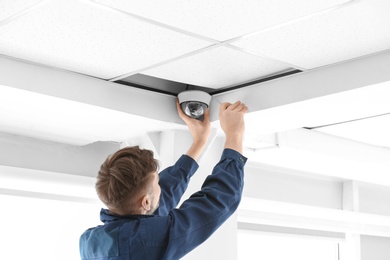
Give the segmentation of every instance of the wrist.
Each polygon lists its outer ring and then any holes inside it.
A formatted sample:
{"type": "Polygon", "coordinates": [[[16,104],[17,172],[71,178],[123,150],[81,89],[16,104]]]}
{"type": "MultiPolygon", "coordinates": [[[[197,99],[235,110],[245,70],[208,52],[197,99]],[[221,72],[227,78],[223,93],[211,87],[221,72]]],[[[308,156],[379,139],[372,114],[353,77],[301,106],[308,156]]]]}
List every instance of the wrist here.
{"type": "Polygon", "coordinates": [[[205,139],[193,139],[192,146],[201,147],[206,145],[208,139],[207,138],[205,139]]]}
{"type": "Polygon", "coordinates": [[[225,144],[225,148],[228,148],[236,151],[242,154],[243,150],[243,136],[241,135],[230,135],[226,136],[225,144]]]}
{"type": "Polygon", "coordinates": [[[207,142],[205,141],[194,141],[189,149],[186,154],[192,158],[196,161],[198,160],[198,159],[202,153],[205,147],[207,142]]]}

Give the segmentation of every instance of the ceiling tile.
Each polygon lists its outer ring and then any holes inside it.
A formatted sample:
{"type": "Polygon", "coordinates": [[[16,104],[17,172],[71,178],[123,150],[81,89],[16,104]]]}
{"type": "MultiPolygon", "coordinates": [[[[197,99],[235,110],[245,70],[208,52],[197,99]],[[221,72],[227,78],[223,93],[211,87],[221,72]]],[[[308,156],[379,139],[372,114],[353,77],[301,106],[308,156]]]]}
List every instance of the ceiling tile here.
{"type": "Polygon", "coordinates": [[[79,1],[70,0],[68,1],[50,1],[31,12],[12,21],[0,27],[0,53],[5,55],[94,76],[102,78],[112,78],[130,72],[138,70],[207,46],[209,42],[201,40],[173,31],[121,14],[108,11],[79,1]]]}
{"type": "Polygon", "coordinates": [[[19,1],[11,0],[3,0],[1,1],[0,2],[0,22],[28,9],[41,1],[42,0],[17,0],[19,1]]]}
{"type": "Polygon", "coordinates": [[[210,88],[219,88],[228,87],[240,84],[291,69],[284,64],[269,60],[250,54],[226,47],[219,47],[176,61],[141,73],[151,76],[194,85],[210,88]]]}
{"type": "Polygon", "coordinates": [[[310,69],[370,54],[389,49],[390,43],[389,25],[390,23],[390,1],[382,0],[372,0],[370,1],[359,1],[344,8],[339,9],[305,20],[294,23],[272,30],[245,38],[233,43],[235,45],[252,52],[272,57],[300,67],[310,69]]]}
{"type": "Polygon", "coordinates": [[[244,1],[236,0],[216,0],[212,1],[204,0],[190,0],[186,1],[178,0],[167,1],[151,0],[148,1],[140,0],[133,1],[121,0],[114,1],[110,0],[96,0],[96,2],[137,15],[190,32],[221,41],[244,35],[262,29],[306,15],[339,5],[349,1],[343,0],[297,0],[293,1],[277,0],[248,0],[244,1]]]}

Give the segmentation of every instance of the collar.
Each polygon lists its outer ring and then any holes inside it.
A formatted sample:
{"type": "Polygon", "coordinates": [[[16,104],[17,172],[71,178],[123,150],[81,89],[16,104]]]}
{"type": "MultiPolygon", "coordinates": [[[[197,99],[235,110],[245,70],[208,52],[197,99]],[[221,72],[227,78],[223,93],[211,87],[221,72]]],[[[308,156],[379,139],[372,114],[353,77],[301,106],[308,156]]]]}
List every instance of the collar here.
{"type": "Polygon", "coordinates": [[[127,220],[131,220],[147,218],[155,216],[153,215],[141,215],[143,214],[137,215],[127,215],[123,216],[115,215],[110,214],[108,209],[104,209],[102,208],[100,212],[100,219],[103,223],[107,224],[114,221],[127,220]]]}

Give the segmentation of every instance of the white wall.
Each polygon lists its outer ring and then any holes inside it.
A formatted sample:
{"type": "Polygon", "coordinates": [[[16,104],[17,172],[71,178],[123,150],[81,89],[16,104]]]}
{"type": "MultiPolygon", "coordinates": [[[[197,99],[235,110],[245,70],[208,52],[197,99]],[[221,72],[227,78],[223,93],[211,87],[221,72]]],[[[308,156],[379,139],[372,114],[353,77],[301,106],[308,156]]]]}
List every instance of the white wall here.
{"type": "Polygon", "coordinates": [[[340,180],[312,175],[304,175],[295,173],[286,169],[285,169],[263,165],[249,164],[246,168],[245,188],[244,193],[245,196],[269,200],[293,203],[327,208],[340,209],[342,208],[342,183],[340,180]]]}
{"type": "MultiPolygon", "coordinates": [[[[390,259],[390,217],[390,187],[376,184],[354,181],[331,177],[321,176],[308,172],[300,172],[289,169],[258,163],[251,163],[246,170],[246,188],[243,195],[253,198],[250,202],[259,204],[253,206],[254,211],[251,216],[246,205],[244,211],[239,212],[239,219],[247,220],[251,223],[259,226],[272,223],[298,228],[296,233],[300,233],[299,228],[312,228],[315,234],[321,235],[321,231],[326,230],[340,232],[345,235],[340,244],[340,250],[341,260],[379,260],[390,259]],[[370,231],[379,235],[370,234],[370,231]],[[275,211],[272,206],[276,207],[275,211]]],[[[284,229],[280,226],[278,230],[284,229]]]]}
{"type": "MultiPolygon", "coordinates": [[[[245,169],[244,197],[260,200],[262,204],[249,206],[253,209],[272,206],[293,208],[294,212],[281,213],[270,215],[272,220],[278,219],[278,225],[283,222],[287,228],[292,223],[300,222],[304,225],[313,224],[313,216],[303,215],[297,216],[301,213],[294,210],[309,209],[308,214],[322,212],[334,214],[331,218],[336,221],[339,213],[349,213],[344,203],[347,196],[355,207],[350,208],[352,216],[363,217],[370,217],[369,221],[376,220],[386,221],[390,215],[390,187],[360,182],[354,182],[350,197],[346,195],[347,180],[331,177],[321,176],[306,172],[302,172],[249,161],[245,169]]],[[[79,147],[6,134],[0,134],[0,166],[11,167],[58,173],[66,173],[74,175],[95,176],[98,168],[107,155],[119,148],[119,144],[107,143],[94,144],[90,146],[79,147]]],[[[379,222],[367,225],[352,224],[348,219],[338,222],[315,222],[316,227],[321,227],[321,231],[345,232],[346,243],[342,243],[342,247],[348,247],[341,260],[375,260],[390,259],[389,245],[390,241],[389,223],[385,224],[379,222]],[[332,230],[334,223],[345,225],[337,230],[332,230]],[[358,227],[347,231],[341,228],[349,227],[358,227]],[[357,255],[351,258],[352,253],[357,255]],[[377,224],[377,230],[373,229],[377,224]]],[[[237,221],[241,219],[239,210],[207,241],[185,257],[186,260],[197,259],[237,259],[237,221]]],[[[185,153],[191,143],[191,137],[187,131],[168,131],[149,135],[149,145],[153,145],[155,150],[160,153],[160,159],[163,165],[168,166],[182,154],[185,153]]],[[[192,179],[188,190],[184,196],[186,198],[199,189],[207,175],[211,173],[212,168],[219,159],[222,151],[224,141],[222,137],[216,136],[201,159],[199,170],[192,179]]],[[[8,190],[0,189],[0,193],[11,195],[8,190]]],[[[17,196],[30,196],[31,194],[27,192],[17,196]]],[[[268,225],[270,223],[261,223],[265,219],[261,219],[259,224],[268,225]]],[[[54,199],[68,199],[53,196],[54,199]]],[[[341,214],[341,217],[350,216],[341,214]]],[[[97,219],[90,220],[95,223],[97,219]]]]}
{"type": "MultiPolygon", "coordinates": [[[[373,214],[385,215],[390,216],[390,187],[365,183],[363,183],[359,186],[360,202],[360,211],[373,214]]],[[[390,168],[389,171],[390,173],[390,168]]]]}
{"type": "Polygon", "coordinates": [[[379,237],[371,236],[361,236],[361,260],[386,260],[390,259],[390,238],[379,237]]]}

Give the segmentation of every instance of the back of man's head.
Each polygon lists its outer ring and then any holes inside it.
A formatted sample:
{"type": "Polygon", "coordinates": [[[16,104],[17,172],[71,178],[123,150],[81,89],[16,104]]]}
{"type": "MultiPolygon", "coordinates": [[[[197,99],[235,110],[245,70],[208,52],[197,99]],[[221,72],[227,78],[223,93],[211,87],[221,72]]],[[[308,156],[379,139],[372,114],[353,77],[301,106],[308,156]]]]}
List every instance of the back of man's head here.
{"type": "Polygon", "coordinates": [[[102,165],[98,174],[96,185],[96,190],[99,198],[109,209],[111,211],[118,213],[131,213],[133,209],[131,208],[140,197],[147,186],[153,173],[158,170],[158,161],[154,159],[153,152],[149,150],[141,149],[137,146],[133,147],[127,147],[120,150],[108,157],[102,165]]]}

